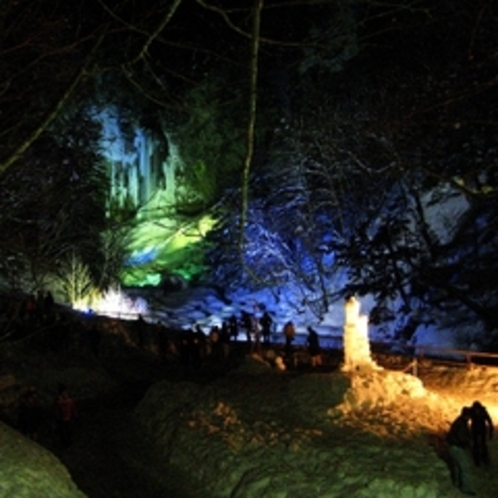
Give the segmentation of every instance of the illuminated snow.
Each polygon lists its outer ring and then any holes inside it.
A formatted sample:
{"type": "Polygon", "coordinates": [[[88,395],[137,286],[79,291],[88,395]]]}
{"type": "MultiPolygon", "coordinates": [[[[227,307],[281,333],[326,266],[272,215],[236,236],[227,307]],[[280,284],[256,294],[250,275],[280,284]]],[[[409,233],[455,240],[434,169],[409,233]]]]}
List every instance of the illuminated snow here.
{"type": "Polygon", "coordinates": [[[370,351],[370,347],[368,333],[368,317],[365,315],[360,315],[360,303],[354,296],[346,301],[345,306],[344,339],[344,362],[343,371],[361,371],[379,368],[372,359],[370,351]]]}
{"type": "Polygon", "coordinates": [[[87,312],[92,312],[101,315],[126,319],[134,319],[139,315],[148,315],[148,305],[145,299],[140,297],[132,298],[123,293],[121,289],[112,288],[100,295],[73,304],[73,308],[79,310],[87,312]]]}

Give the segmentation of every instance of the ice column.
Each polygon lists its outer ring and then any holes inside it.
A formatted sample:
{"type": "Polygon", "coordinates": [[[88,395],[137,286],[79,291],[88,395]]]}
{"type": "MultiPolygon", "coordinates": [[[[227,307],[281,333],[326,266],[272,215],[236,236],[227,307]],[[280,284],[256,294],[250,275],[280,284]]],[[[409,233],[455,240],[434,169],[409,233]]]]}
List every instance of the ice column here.
{"type": "Polygon", "coordinates": [[[357,372],[366,371],[379,368],[376,363],[372,360],[368,335],[368,315],[360,315],[360,303],[354,296],[346,301],[345,307],[344,344],[344,360],[343,371],[352,372],[357,372]]]}

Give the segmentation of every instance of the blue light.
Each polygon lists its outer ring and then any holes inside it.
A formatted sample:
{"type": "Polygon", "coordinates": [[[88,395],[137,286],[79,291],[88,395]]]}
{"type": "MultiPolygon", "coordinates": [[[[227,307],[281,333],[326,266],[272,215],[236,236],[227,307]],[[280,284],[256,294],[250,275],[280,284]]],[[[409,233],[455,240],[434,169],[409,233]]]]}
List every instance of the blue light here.
{"type": "Polygon", "coordinates": [[[152,262],[156,259],[158,250],[155,248],[150,249],[146,249],[140,252],[136,252],[129,257],[125,262],[125,266],[129,267],[140,266],[152,262]]]}

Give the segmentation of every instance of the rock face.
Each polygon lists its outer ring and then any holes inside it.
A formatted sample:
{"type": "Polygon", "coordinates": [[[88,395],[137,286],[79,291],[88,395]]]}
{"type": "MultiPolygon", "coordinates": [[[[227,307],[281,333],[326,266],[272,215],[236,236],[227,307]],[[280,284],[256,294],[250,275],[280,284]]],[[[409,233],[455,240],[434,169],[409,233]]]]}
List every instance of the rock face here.
{"type": "Polygon", "coordinates": [[[66,469],[54,455],[40,446],[4,424],[0,422],[0,496],[5,497],[28,498],[39,497],[62,498],[84,498],[86,495],[79,491],[66,469]]]}
{"type": "Polygon", "coordinates": [[[387,372],[378,372],[368,377],[354,378],[343,373],[294,375],[269,369],[263,372],[259,363],[252,372],[247,366],[207,386],[200,386],[188,383],[177,384],[165,381],[152,386],[137,408],[136,414],[146,431],[161,449],[165,463],[180,468],[203,486],[204,496],[241,498],[344,497],[442,498],[455,496],[446,464],[427,442],[431,431],[436,431],[446,416],[436,404],[425,403],[425,391],[418,380],[396,372],[391,380],[387,372]],[[381,395],[386,389],[387,397],[381,395]]]}

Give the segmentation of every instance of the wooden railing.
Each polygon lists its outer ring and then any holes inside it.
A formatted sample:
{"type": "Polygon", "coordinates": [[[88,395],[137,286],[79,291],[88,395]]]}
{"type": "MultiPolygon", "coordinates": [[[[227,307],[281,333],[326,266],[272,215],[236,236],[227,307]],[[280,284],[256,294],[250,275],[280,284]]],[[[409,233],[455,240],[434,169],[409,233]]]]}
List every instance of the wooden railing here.
{"type": "MultiPolygon", "coordinates": [[[[439,364],[471,369],[479,365],[498,366],[498,353],[434,347],[427,345],[407,345],[391,342],[370,342],[372,355],[379,364],[388,368],[396,369],[418,375],[419,369],[427,365],[439,364]],[[388,361],[397,357],[399,361],[388,361]]],[[[324,363],[336,364],[341,361],[342,346],[331,345],[341,343],[340,338],[334,337],[335,341],[329,337],[324,340],[322,350],[324,363]]],[[[307,363],[308,358],[306,346],[302,343],[294,345],[295,357],[295,364],[307,363]]],[[[283,341],[278,340],[271,344],[282,349],[283,341]]]]}
{"type": "Polygon", "coordinates": [[[412,371],[413,375],[418,375],[418,370],[425,360],[429,361],[433,364],[442,364],[463,367],[471,369],[477,365],[498,366],[498,353],[447,348],[442,348],[426,345],[405,345],[389,343],[380,343],[372,342],[372,354],[396,355],[411,358],[410,364],[406,365],[403,371],[412,371]]]}

